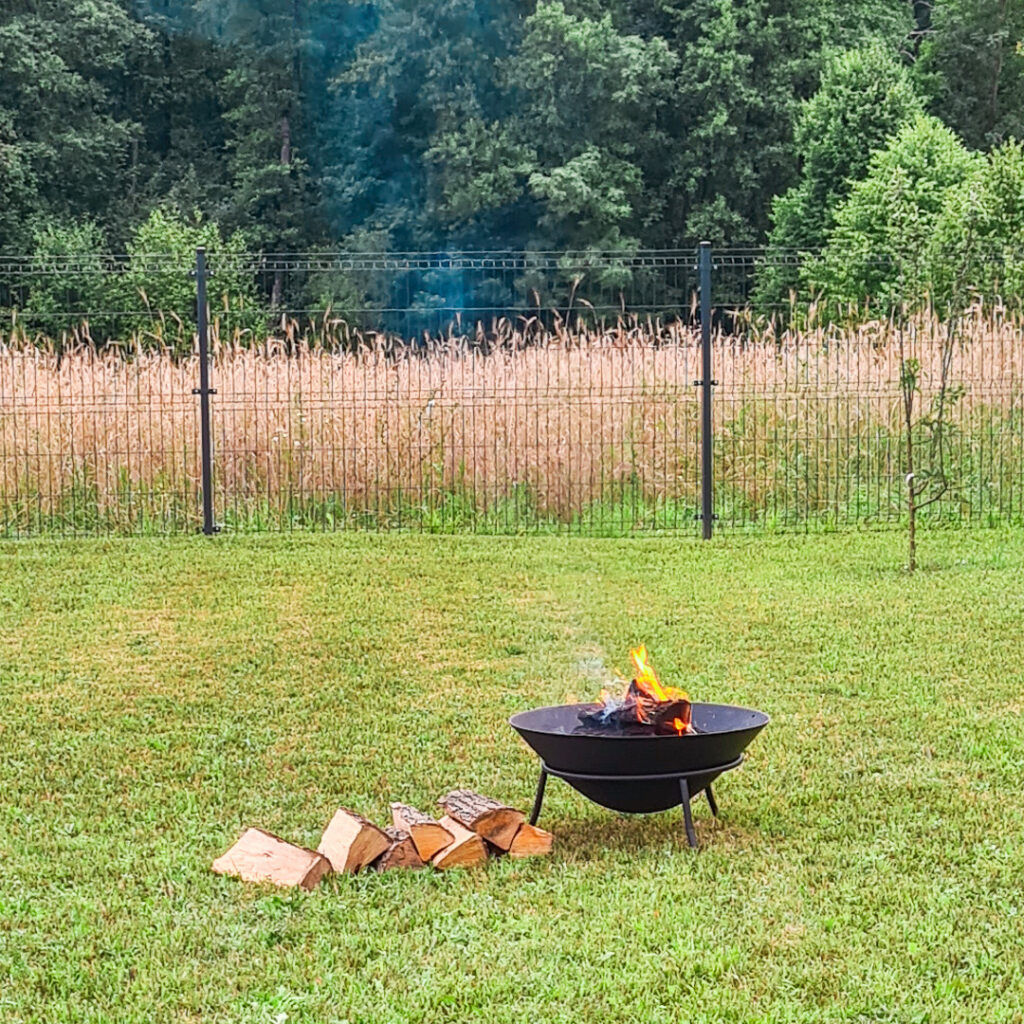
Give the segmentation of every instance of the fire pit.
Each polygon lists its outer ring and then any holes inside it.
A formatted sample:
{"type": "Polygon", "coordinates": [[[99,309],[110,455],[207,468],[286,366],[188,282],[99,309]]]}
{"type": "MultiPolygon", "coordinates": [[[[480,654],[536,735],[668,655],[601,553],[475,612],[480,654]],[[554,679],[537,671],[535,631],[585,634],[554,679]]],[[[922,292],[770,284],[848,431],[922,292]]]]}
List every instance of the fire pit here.
{"type": "Polygon", "coordinates": [[[623,700],[603,696],[599,704],[569,704],[535,709],[514,715],[509,722],[541,759],[541,768],[530,823],[539,819],[548,775],[561,778],[593,802],[610,809],[630,813],[658,812],[682,804],[688,844],[698,846],[689,801],[704,791],[713,815],[718,813],[711,785],[720,775],[742,764],[744,750],[770,720],[763,712],[736,706],[690,702],[682,691],[658,687],[658,697],[645,696],[645,653],[642,648],[632,653],[640,671],[623,700]],[[662,707],[668,707],[667,715],[657,714],[662,707]]]}

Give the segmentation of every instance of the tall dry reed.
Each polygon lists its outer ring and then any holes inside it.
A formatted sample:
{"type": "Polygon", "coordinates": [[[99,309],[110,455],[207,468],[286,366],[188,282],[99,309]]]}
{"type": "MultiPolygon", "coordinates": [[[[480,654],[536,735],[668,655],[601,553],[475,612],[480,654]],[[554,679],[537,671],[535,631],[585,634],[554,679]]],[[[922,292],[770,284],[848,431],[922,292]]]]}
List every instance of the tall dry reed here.
{"type": "MultiPolygon", "coordinates": [[[[286,323],[278,337],[250,346],[214,336],[212,400],[217,514],[230,524],[276,526],[296,523],[516,529],[545,522],[600,528],[688,525],[699,502],[699,337],[682,324],[634,323],[599,329],[517,330],[507,323],[488,337],[450,337],[411,347],[349,333],[344,350],[286,323]]],[[[0,527],[9,533],[46,529],[190,529],[197,524],[200,480],[197,356],[177,359],[158,347],[106,353],[65,338],[61,351],[0,336],[0,527]]],[[[733,523],[885,520],[899,516],[901,504],[899,356],[892,324],[872,323],[856,327],[714,336],[716,492],[721,519],[733,523]]],[[[999,309],[972,312],[960,323],[950,379],[964,392],[954,405],[950,471],[955,481],[941,515],[1019,517],[1024,495],[1024,346],[1021,320],[999,309]]],[[[935,387],[946,323],[923,316],[903,328],[907,353],[920,360],[924,407],[935,387]]]]}

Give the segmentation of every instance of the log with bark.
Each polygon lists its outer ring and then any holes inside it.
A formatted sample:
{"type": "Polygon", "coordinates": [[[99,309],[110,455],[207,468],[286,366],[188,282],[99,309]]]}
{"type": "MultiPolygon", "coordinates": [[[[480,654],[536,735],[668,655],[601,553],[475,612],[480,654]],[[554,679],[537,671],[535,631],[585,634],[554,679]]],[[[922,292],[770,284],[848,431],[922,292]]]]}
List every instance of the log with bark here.
{"type": "Polygon", "coordinates": [[[436,820],[410,806],[399,803],[390,803],[393,826],[409,833],[421,858],[425,861],[429,861],[439,852],[452,843],[453,835],[436,820]]]}
{"type": "Polygon", "coordinates": [[[317,851],[327,857],[334,871],[355,873],[375,860],[389,848],[391,841],[385,832],[360,815],[348,809],[339,808],[322,835],[317,851]]]}
{"type": "Polygon", "coordinates": [[[486,862],[488,854],[485,842],[477,833],[465,828],[452,818],[445,816],[440,819],[440,824],[453,835],[453,842],[435,855],[432,861],[434,867],[442,870],[457,867],[472,867],[486,862]]]}
{"type": "Polygon", "coordinates": [[[554,840],[553,834],[531,824],[524,822],[516,833],[508,850],[508,855],[513,858],[519,858],[549,854],[554,840]]]}
{"type": "Polygon", "coordinates": [[[373,866],[379,871],[385,871],[398,868],[417,869],[425,867],[424,861],[420,856],[409,832],[393,826],[387,826],[384,830],[390,841],[389,848],[375,860],[373,866]]]}
{"type": "Polygon", "coordinates": [[[329,860],[317,852],[292,844],[273,834],[257,828],[249,828],[229,850],[213,862],[212,869],[215,873],[234,876],[253,882],[269,881],[278,886],[299,886],[308,890],[312,890],[331,869],[329,860]]]}
{"type": "Polygon", "coordinates": [[[511,845],[516,833],[525,820],[524,814],[493,799],[465,789],[451,791],[439,801],[450,818],[481,836],[501,850],[507,851],[511,845]]]}

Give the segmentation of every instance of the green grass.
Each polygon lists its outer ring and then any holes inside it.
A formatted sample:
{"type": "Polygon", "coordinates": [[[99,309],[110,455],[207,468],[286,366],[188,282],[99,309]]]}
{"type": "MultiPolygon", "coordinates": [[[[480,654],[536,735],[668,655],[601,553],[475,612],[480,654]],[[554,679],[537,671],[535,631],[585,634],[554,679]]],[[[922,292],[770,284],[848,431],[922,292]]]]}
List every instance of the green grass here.
{"type": "Polygon", "coordinates": [[[730,538],[707,545],[667,538],[625,540],[350,535],[0,543],[0,1021],[5,1022],[514,1022],[1020,1022],[1023,1018],[1024,664],[1024,533],[924,533],[920,573],[906,577],[900,535],[730,538]],[[331,878],[312,894],[272,891],[211,875],[208,865],[251,823],[311,845],[339,802],[381,819],[392,798],[425,805],[457,783],[529,806],[537,762],[504,722],[515,710],[592,694],[586,667],[597,657],[625,672],[629,646],[642,639],[667,680],[688,686],[695,698],[754,704],[774,716],[742,769],[720,780],[721,821],[697,806],[701,853],[685,849],[679,812],[632,819],[601,810],[552,780],[542,821],[558,835],[551,859],[492,862],[484,871],[331,878]]]}

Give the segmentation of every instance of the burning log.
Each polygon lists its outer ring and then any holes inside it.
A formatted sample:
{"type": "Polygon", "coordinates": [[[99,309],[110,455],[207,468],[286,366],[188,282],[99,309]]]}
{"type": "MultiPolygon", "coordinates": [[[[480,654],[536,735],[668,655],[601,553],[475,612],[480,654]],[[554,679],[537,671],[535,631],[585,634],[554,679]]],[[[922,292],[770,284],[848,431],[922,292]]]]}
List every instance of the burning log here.
{"type": "Polygon", "coordinates": [[[521,858],[550,854],[554,839],[553,834],[531,824],[524,822],[516,833],[507,854],[512,858],[521,858]]]}
{"type": "Polygon", "coordinates": [[[472,867],[486,862],[488,854],[485,842],[477,833],[465,828],[452,818],[445,816],[439,821],[441,825],[453,835],[453,842],[434,856],[432,863],[434,867],[442,870],[458,867],[472,867]]]}
{"type": "Polygon", "coordinates": [[[434,855],[448,846],[453,842],[453,835],[436,820],[410,806],[393,802],[390,806],[394,826],[409,833],[420,857],[425,861],[430,861],[434,855]]]}
{"type": "Polygon", "coordinates": [[[624,699],[607,698],[593,708],[584,709],[579,712],[579,718],[582,722],[593,725],[627,727],[641,725],[660,735],[679,735],[695,731],[691,725],[692,708],[688,700],[676,700],[661,702],[650,700],[637,693],[632,683],[624,699]]]}
{"type": "Polygon", "coordinates": [[[508,851],[518,830],[525,820],[524,814],[493,799],[469,790],[454,790],[439,800],[450,818],[476,833],[503,851],[508,851]]]}
{"type": "Polygon", "coordinates": [[[397,868],[415,869],[424,868],[424,862],[419,853],[409,832],[393,826],[388,826],[384,830],[390,841],[389,848],[375,860],[373,866],[379,871],[385,871],[397,868]]]}
{"type": "Polygon", "coordinates": [[[687,693],[681,689],[662,685],[652,667],[648,664],[646,648],[642,645],[631,652],[637,674],[620,698],[603,691],[598,705],[579,711],[579,719],[587,725],[642,726],[652,728],[656,734],[679,735],[695,732],[692,722],[692,706],[687,693]]]}
{"type": "Polygon", "coordinates": [[[282,887],[298,886],[311,891],[331,869],[331,862],[319,853],[292,844],[273,834],[257,828],[249,828],[229,850],[213,862],[212,869],[215,873],[239,877],[244,881],[257,882],[267,881],[282,887]]]}
{"type": "Polygon", "coordinates": [[[322,835],[317,851],[327,857],[334,871],[354,873],[371,863],[390,847],[392,841],[385,832],[360,815],[341,807],[335,814],[322,835]]]}

